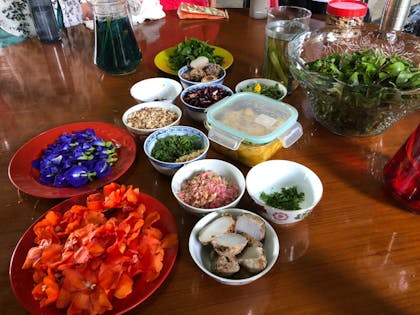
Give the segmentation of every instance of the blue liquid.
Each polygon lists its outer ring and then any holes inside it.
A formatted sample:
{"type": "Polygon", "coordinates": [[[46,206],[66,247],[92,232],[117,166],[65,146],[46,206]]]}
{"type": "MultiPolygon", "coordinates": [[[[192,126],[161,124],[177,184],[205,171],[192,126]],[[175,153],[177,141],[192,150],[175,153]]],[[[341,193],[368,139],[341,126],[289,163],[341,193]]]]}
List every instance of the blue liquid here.
{"type": "Polygon", "coordinates": [[[128,17],[114,19],[108,17],[103,20],[96,20],[95,41],[95,63],[100,69],[112,75],[118,75],[127,74],[135,71],[137,66],[140,62],[142,55],[130,24],[128,17]]]}

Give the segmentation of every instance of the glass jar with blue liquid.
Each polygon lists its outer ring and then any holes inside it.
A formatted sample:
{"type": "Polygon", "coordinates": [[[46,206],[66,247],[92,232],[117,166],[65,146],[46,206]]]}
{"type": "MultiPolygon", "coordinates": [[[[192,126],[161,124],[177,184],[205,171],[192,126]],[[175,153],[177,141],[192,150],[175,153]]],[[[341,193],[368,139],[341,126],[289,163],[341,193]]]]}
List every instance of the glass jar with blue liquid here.
{"type": "Polygon", "coordinates": [[[98,68],[107,73],[113,75],[123,75],[133,73],[136,69],[142,58],[142,54],[134,34],[132,27],[126,0],[91,0],[91,4],[94,12],[95,45],[94,50],[94,62],[98,68]]]}

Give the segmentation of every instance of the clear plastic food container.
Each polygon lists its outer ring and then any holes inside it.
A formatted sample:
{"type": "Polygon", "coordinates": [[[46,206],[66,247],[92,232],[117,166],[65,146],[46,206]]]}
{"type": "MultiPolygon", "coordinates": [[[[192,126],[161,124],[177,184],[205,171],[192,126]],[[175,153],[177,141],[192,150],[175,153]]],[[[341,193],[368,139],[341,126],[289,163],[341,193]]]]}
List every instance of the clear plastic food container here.
{"type": "Polygon", "coordinates": [[[296,142],[303,134],[302,126],[297,122],[298,114],[297,110],[290,105],[255,93],[245,92],[241,92],[222,100],[209,108],[207,112],[207,117],[206,126],[209,131],[208,136],[212,143],[214,149],[241,162],[246,165],[253,166],[261,162],[268,160],[276,151],[282,147],[287,148],[296,142]]]}

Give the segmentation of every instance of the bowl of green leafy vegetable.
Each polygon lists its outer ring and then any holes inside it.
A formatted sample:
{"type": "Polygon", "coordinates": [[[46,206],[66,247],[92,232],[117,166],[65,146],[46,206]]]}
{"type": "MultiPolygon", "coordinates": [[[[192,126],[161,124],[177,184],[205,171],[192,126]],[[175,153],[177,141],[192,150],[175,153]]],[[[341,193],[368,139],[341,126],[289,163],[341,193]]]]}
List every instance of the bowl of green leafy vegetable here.
{"type": "Polygon", "coordinates": [[[287,94],[287,88],[282,84],[274,80],[263,78],[253,78],[245,80],[238,83],[235,87],[235,93],[244,92],[250,92],[258,94],[264,95],[273,99],[278,100],[282,100],[287,94]]]}
{"type": "Polygon", "coordinates": [[[356,30],[350,34],[339,29],[327,27],[316,31],[302,33],[289,42],[287,52],[291,73],[306,91],[309,98],[313,116],[318,122],[332,132],[339,135],[364,137],[377,135],[385,131],[402,118],[420,108],[420,59],[418,38],[412,35],[400,32],[383,32],[367,27],[356,30]]]}
{"type": "Polygon", "coordinates": [[[323,186],[319,177],[309,168],[301,164],[292,161],[284,160],[270,160],[258,164],[250,169],[246,177],[246,189],[249,195],[256,204],[256,208],[264,218],[272,222],[278,224],[291,224],[302,220],[310,214],[321,199],[323,192],[323,186]]]}
{"type": "Polygon", "coordinates": [[[210,145],[207,137],[201,130],[188,126],[170,126],[158,130],[149,135],[144,142],[144,151],[153,167],[162,174],[171,176],[181,167],[194,161],[204,159],[206,156],[210,145]]]}

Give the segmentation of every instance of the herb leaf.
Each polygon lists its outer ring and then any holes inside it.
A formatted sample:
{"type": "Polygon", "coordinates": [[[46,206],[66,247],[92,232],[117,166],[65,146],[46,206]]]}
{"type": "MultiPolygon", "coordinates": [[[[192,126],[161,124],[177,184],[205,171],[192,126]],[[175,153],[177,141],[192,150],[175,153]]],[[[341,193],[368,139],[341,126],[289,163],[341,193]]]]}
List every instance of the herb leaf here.
{"type": "Polygon", "coordinates": [[[414,89],[420,87],[419,79],[420,75],[420,70],[414,62],[405,59],[397,54],[388,57],[378,50],[366,49],[350,53],[335,53],[306,64],[305,67],[311,71],[328,74],[337,79],[351,85],[368,85],[377,84],[383,87],[393,87],[405,90],[414,89]]]}
{"type": "Polygon", "coordinates": [[[281,187],[281,192],[275,192],[267,194],[263,191],[260,195],[261,200],[269,206],[274,207],[279,209],[292,210],[297,210],[301,209],[300,203],[304,201],[304,192],[298,192],[297,186],[293,186],[289,188],[281,187]]]}
{"type": "Polygon", "coordinates": [[[195,135],[172,135],[174,136],[169,136],[157,140],[156,143],[151,152],[151,156],[156,159],[161,161],[168,162],[174,162],[181,157],[188,155],[195,151],[203,150],[203,145],[201,140],[199,136],[195,135]]]}
{"type": "Polygon", "coordinates": [[[214,48],[210,46],[205,42],[199,40],[195,38],[190,38],[178,44],[173,54],[169,56],[168,63],[169,61],[169,67],[174,70],[178,70],[182,67],[189,64],[193,60],[200,56],[204,56],[207,57],[210,63],[221,64],[223,61],[223,57],[218,55],[214,55],[214,48]]]}

